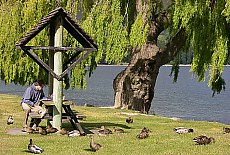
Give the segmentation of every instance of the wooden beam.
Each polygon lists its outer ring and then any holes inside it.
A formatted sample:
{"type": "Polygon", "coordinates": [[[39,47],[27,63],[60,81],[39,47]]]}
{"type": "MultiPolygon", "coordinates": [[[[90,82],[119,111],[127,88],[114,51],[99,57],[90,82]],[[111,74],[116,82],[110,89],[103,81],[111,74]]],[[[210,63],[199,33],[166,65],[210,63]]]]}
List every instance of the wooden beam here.
{"type": "Polygon", "coordinates": [[[64,51],[62,52],[69,51],[97,51],[97,49],[93,48],[84,48],[68,47],[61,47],[45,46],[17,46],[18,49],[22,49],[23,48],[29,50],[31,49],[36,50],[47,50],[60,51],[64,51]]]}
{"type": "Polygon", "coordinates": [[[60,75],[59,76],[60,80],[61,79],[67,74],[69,73],[67,72],[69,72],[79,63],[92,52],[90,51],[86,51],[88,52],[83,55],[77,60],[72,64],[60,75]]]}
{"type": "Polygon", "coordinates": [[[50,67],[39,58],[36,54],[29,50],[22,48],[23,51],[37,63],[37,64],[48,72],[50,72],[53,77],[57,79],[60,79],[60,77],[56,74],[55,73],[50,67]]]}

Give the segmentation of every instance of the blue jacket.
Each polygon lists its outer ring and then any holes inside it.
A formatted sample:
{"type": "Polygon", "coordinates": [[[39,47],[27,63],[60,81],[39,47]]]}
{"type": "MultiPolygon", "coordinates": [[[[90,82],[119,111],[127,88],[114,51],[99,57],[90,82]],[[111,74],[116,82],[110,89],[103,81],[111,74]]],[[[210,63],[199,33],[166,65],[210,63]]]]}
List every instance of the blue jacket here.
{"type": "Polygon", "coordinates": [[[33,107],[34,107],[35,104],[41,99],[45,97],[43,90],[44,89],[40,90],[36,90],[35,87],[35,86],[33,83],[31,86],[27,88],[23,96],[21,103],[22,105],[22,102],[27,104],[33,107]]]}

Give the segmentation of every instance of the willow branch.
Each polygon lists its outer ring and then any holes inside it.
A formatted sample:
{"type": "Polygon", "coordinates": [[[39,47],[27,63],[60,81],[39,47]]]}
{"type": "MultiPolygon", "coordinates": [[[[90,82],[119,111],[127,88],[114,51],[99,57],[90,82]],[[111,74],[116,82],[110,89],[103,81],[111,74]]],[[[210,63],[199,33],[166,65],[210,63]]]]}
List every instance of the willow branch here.
{"type": "Polygon", "coordinates": [[[161,65],[167,64],[169,62],[176,56],[184,45],[185,45],[186,41],[186,33],[184,29],[182,29],[166,44],[166,48],[160,50],[161,56],[161,65]]]}

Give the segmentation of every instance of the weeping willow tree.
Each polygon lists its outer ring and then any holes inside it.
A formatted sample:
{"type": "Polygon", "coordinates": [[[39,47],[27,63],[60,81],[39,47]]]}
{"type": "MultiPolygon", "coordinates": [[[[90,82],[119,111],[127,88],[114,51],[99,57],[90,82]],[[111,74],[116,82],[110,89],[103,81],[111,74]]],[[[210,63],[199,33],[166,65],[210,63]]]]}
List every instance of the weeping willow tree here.
{"type": "MultiPolygon", "coordinates": [[[[118,108],[125,108],[147,112],[149,111],[154,94],[155,83],[161,66],[168,63],[173,60],[175,65],[172,68],[172,73],[177,77],[179,71],[178,64],[179,64],[178,57],[180,51],[186,51],[187,48],[191,48],[194,52],[194,56],[191,69],[197,76],[199,81],[206,80],[205,73],[209,69],[209,83],[214,93],[218,93],[224,88],[225,84],[222,74],[225,71],[223,66],[228,56],[229,42],[230,34],[229,36],[230,6],[230,2],[223,0],[173,0],[169,1],[163,0],[87,0],[0,0],[0,78],[7,83],[12,83],[24,85],[31,83],[38,78],[48,81],[48,74],[23,52],[16,50],[15,43],[41,19],[57,6],[62,6],[96,42],[98,46],[98,52],[92,53],[72,70],[71,75],[71,81],[65,76],[65,88],[86,87],[86,74],[91,75],[102,58],[108,63],[118,64],[129,54],[131,59],[125,70],[118,74],[113,83],[114,91],[114,106],[118,108]],[[157,43],[159,35],[165,30],[169,31],[170,35],[164,47],[159,47],[157,43]]],[[[49,29],[45,29],[37,36],[28,43],[32,45],[49,46],[49,29]]],[[[65,30],[64,35],[64,46],[80,46],[65,30]]],[[[48,64],[49,59],[47,51],[34,51],[42,60],[48,64]]],[[[73,53],[69,51],[65,53],[63,60],[68,60],[73,53]]]]}
{"type": "MultiPolygon", "coordinates": [[[[147,113],[149,111],[154,94],[155,83],[161,66],[173,60],[174,64],[173,65],[171,74],[174,74],[174,81],[176,81],[179,71],[179,63],[178,56],[181,51],[186,51],[190,47],[193,51],[193,58],[191,70],[198,77],[198,81],[203,81],[207,78],[209,79],[208,85],[212,88],[213,94],[220,93],[222,89],[225,89],[225,82],[222,76],[224,70],[224,66],[229,54],[229,44],[230,34],[229,30],[230,26],[229,21],[230,1],[220,0],[174,0],[168,1],[146,0],[135,0],[133,9],[135,9],[134,19],[130,29],[129,38],[130,44],[132,47],[131,55],[131,60],[128,66],[125,70],[118,74],[114,81],[115,99],[115,107],[132,109],[147,113]],[[160,48],[157,44],[157,39],[161,32],[165,31],[167,29],[170,33],[169,39],[164,48],[160,48]],[[209,71],[209,76],[206,77],[205,71],[209,71]],[[164,5],[162,7],[162,1],[164,5]]],[[[131,1],[127,1],[128,5],[131,1]]]]}

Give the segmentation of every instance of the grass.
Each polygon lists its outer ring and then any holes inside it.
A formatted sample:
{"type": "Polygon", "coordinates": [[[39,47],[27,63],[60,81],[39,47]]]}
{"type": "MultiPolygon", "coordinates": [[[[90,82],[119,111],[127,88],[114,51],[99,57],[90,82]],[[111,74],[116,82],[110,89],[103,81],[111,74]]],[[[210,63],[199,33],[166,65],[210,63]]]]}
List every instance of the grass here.
{"type": "MultiPolygon", "coordinates": [[[[90,139],[89,135],[80,137],[68,137],[55,134],[51,134],[44,136],[38,134],[18,135],[11,135],[7,134],[7,130],[11,128],[21,128],[23,117],[23,112],[19,104],[21,97],[10,95],[0,94],[0,123],[2,124],[0,127],[0,154],[9,155],[18,155],[29,154],[26,150],[30,138],[32,138],[34,142],[46,151],[42,154],[53,155],[78,155],[76,154],[85,155],[95,154],[106,155],[110,154],[115,155],[195,155],[199,154],[204,155],[230,155],[230,134],[222,134],[222,127],[230,127],[230,125],[212,122],[184,120],[172,120],[172,119],[155,116],[149,116],[137,114],[133,116],[134,120],[134,123],[128,124],[124,121],[127,117],[127,113],[133,113],[133,111],[113,109],[90,107],[73,106],[72,108],[78,111],[86,116],[86,118],[80,122],[83,127],[87,129],[93,129],[104,125],[108,128],[119,127],[125,130],[125,134],[112,134],[107,137],[100,137],[97,135],[94,136],[95,141],[99,143],[103,146],[99,151],[95,152],[90,151],[89,144],[90,139]],[[197,145],[192,141],[193,138],[202,134],[216,138],[216,142],[205,146],[197,145]],[[179,135],[173,132],[173,128],[182,126],[194,129],[194,133],[179,135]],[[139,140],[135,137],[144,126],[151,130],[150,136],[146,139],[139,140]],[[15,122],[13,125],[7,125],[6,122],[9,114],[13,114],[15,122]]],[[[46,122],[44,119],[40,125],[45,126],[46,122]]],[[[69,127],[70,123],[65,123],[63,127],[69,127]]]]}

